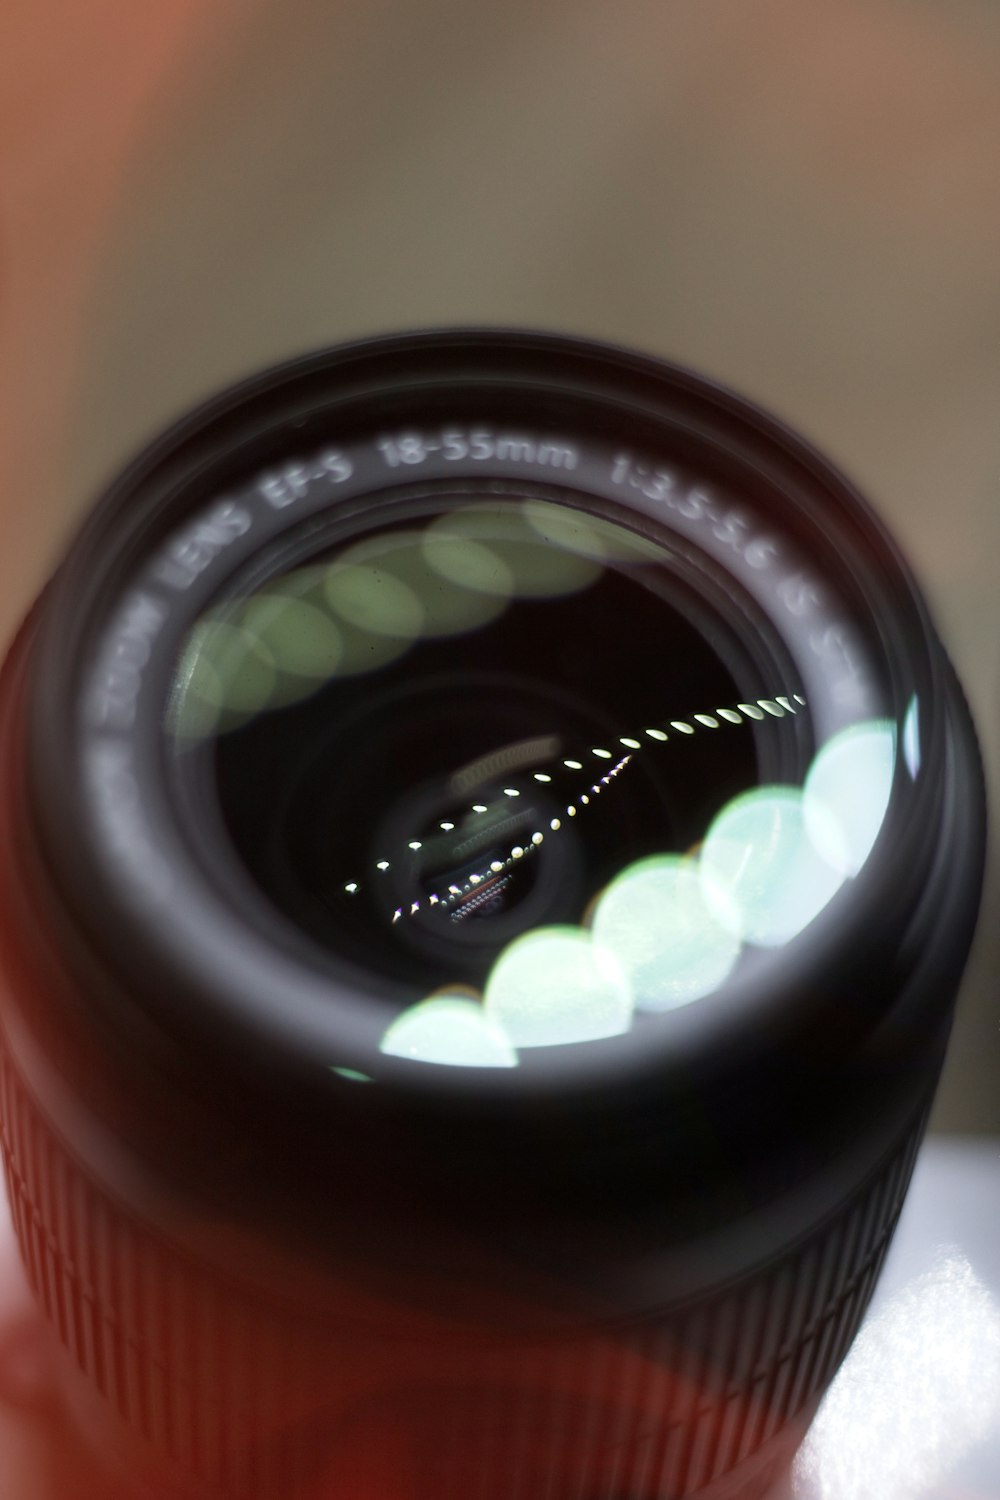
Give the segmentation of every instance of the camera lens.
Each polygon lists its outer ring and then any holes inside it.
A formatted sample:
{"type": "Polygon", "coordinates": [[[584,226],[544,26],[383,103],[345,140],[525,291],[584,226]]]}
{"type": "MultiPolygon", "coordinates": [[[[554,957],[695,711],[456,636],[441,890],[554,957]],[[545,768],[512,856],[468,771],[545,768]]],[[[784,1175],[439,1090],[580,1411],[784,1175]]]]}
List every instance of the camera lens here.
{"type": "Polygon", "coordinates": [[[481,1048],[484,1065],[517,1066],[514,1047],[565,1044],[620,1034],[632,1025],[633,1004],[654,1011],[689,1002],[727,977],[740,952],[739,918],[705,902],[692,855],[725,807],[744,792],[765,816],[757,788],[807,769],[809,736],[804,705],[764,699],[695,718],[689,705],[737,704],[767,675],[740,641],[745,620],[712,605],[665,543],[606,518],[512,485],[506,491],[406,494],[406,518],[329,544],[320,531],[264,557],[194,624],[183,647],[171,717],[174,794],[193,843],[200,829],[206,856],[229,844],[258,891],[315,945],[317,963],[357,965],[402,1012],[383,1036],[382,1049],[444,1062],[433,1050],[481,1048]],[[651,989],[633,986],[634,942],[648,943],[649,925],[637,911],[675,891],[687,897],[690,944],[682,957],[673,940],[643,958],[651,989]],[[571,971],[521,995],[512,979],[531,954],[529,969],[574,954],[571,971]],[[653,668],[638,644],[660,638],[670,657],[653,668]]]}
{"type": "Polygon", "coordinates": [[[269,372],[204,405],[141,455],[107,491],[13,648],[2,688],[4,1151],[15,1222],[35,1289],[65,1348],[69,1388],[105,1447],[164,1492],[232,1497],[331,1493],[628,1499],[759,1494],[789,1454],[858,1326],[891,1235],[934,1091],[981,888],[985,805],[974,737],[959,689],[907,568],[865,503],[824,459],[755,408],[684,371],[607,346],[542,335],[476,331],[398,336],[328,351],[269,372]]]}

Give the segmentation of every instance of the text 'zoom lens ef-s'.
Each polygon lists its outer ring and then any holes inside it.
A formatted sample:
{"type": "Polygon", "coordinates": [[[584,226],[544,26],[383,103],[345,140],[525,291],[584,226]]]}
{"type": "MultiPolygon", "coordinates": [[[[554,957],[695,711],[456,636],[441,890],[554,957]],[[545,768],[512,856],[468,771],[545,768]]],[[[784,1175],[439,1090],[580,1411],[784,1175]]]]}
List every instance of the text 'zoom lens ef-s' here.
{"type": "Polygon", "coordinates": [[[858,1327],[893,1230],[938,1075],[979,897],[985,825],[981,773],[966,707],[907,567],[863,501],[823,458],[754,407],[681,370],[610,347],[536,334],[460,331],[385,338],[314,355],[252,379],[197,410],[144,452],[105,494],[13,648],[0,700],[4,1155],[16,1228],[34,1288],[65,1349],[66,1388],[99,1447],[155,1493],[244,1500],[662,1500],[759,1495],[786,1461],[858,1327]]]}

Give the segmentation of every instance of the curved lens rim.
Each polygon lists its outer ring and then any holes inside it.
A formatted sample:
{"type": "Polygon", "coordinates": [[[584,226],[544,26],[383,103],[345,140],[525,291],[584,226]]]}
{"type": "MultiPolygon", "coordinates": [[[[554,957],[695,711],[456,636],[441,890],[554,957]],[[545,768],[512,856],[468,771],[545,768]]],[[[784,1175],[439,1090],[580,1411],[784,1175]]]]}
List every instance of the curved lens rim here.
{"type": "MultiPolygon", "coordinates": [[[[483,364],[487,382],[528,385],[534,364],[538,387],[559,388],[562,370],[569,403],[580,383],[629,411],[631,420],[663,424],[667,415],[690,442],[725,444],[735,463],[769,472],[771,491],[810,516],[814,531],[833,531],[837,545],[867,558],[858,587],[870,604],[873,638],[898,690],[919,691],[924,702],[942,701],[940,652],[918,591],[896,548],[859,495],[826,460],[777,422],[742,399],[686,371],[608,345],[508,330],[458,330],[384,337],[305,357],[242,383],[198,409],[152,446],[114,483],[49,591],[36,645],[30,721],[32,803],[63,910],[103,948],[111,971],[148,970],[151,946],[162,967],[162,1015],[202,1033],[206,1017],[249,1029],[304,1061],[314,1062],[316,1037],[292,1036],[263,1005],[252,1015],[232,973],[209,985],[193,954],[182,955],[151,928],[108,934],[107,887],[91,878],[93,857],[80,828],[79,783],[71,758],[79,735],[74,717],[82,672],[106,604],[184,503],[217,489],[219,471],[270,439],[329,413],[332,404],[357,408],[395,387],[412,393],[439,380],[455,382],[448,361],[483,364]]],[[[679,1020],[666,1055],[650,1061],[648,1050],[626,1044],[615,1048],[614,1067],[627,1076],[651,1066],[681,1066],[733,1035],[770,1027],[798,996],[797,1027],[811,1023],[801,997],[815,973],[835,974],[870,931],[871,911],[895,893],[892,905],[904,908],[926,858],[926,844],[936,826],[935,783],[952,719],[928,728],[924,776],[909,792],[907,808],[892,807],[879,856],[800,953],[789,954],[778,985],[757,986],[679,1020]]],[[[386,1067],[386,1082],[405,1089],[489,1092],[570,1086],[607,1078],[611,1056],[600,1049],[573,1048],[538,1082],[498,1070],[386,1067]]],[[[344,1059],[360,1061],[351,1043],[351,996],[344,994],[344,1059]]]]}

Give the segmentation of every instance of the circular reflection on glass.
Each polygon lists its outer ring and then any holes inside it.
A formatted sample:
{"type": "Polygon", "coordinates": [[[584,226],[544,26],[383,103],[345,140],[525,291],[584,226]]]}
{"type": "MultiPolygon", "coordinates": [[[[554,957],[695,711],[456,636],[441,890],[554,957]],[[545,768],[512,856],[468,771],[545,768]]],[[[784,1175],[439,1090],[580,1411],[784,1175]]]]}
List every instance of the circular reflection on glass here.
{"type": "Polygon", "coordinates": [[[523,512],[526,522],[543,542],[597,563],[610,564],[618,563],[639,564],[652,562],[661,564],[671,552],[662,543],[590,513],[585,515],[553,502],[533,499],[525,502],[523,512]]]}
{"type": "Polygon", "coordinates": [[[349,549],[341,560],[356,565],[374,565],[400,582],[419,599],[423,615],[422,638],[447,637],[473,630],[490,622],[505,609],[511,594],[510,580],[492,557],[464,554],[464,561],[474,563],[470,574],[463,573],[463,539],[437,538],[437,567],[432,566],[430,553],[424,544],[424,534],[415,530],[402,530],[368,538],[349,549]],[[487,590],[476,585],[486,575],[493,587],[487,590]]]}
{"type": "Polygon", "coordinates": [[[896,739],[895,728],[890,720],[875,720],[846,728],[820,749],[807,775],[804,791],[805,826],[811,841],[826,862],[843,876],[856,876],[870,854],[888,808],[894,772],[896,739]]]}
{"type": "Polygon", "coordinates": [[[261,593],[249,602],[243,614],[243,626],[269,653],[279,673],[319,682],[333,675],[343,654],[343,637],[329,614],[308,601],[277,591],[261,593]]]}
{"type": "Polygon", "coordinates": [[[728,803],[709,828],[699,858],[702,889],[706,901],[717,920],[739,938],[763,947],[776,947],[794,938],[820,913],[842,883],[843,876],[823,859],[807,833],[802,790],[788,786],[769,786],[745,794],[728,803]]]}
{"type": "Polygon", "coordinates": [[[594,557],[567,546],[562,535],[547,539],[533,526],[524,507],[484,508],[475,507],[453,511],[435,521],[429,529],[426,546],[432,566],[449,578],[462,582],[474,572],[483,574],[485,592],[496,592],[502,586],[519,598],[555,598],[575,593],[591,584],[601,572],[601,564],[594,557]],[[481,551],[491,557],[494,574],[478,555],[481,551]],[[465,549],[469,549],[470,564],[466,563],[465,549]]]}
{"type": "MultiPolygon", "coordinates": [[[[344,561],[344,554],[333,568],[319,564],[301,567],[286,574],[273,586],[245,601],[241,618],[247,619],[257,600],[277,596],[305,606],[310,613],[294,616],[296,625],[309,621],[310,630],[317,633],[314,642],[299,641],[296,648],[300,662],[310,653],[318,660],[328,653],[331,660],[336,648],[336,661],[333,670],[311,680],[318,686],[331,678],[346,678],[371,672],[388,665],[408,651],[413,644],[413,636],[368,628],[362,621],[362,609],[355,609],[355,619],[351,622],[345,612],[337,610],[328,593],[330,577],[344,561]],[[334,632],[338,643],[334,649],[334,632]]],[[[291,703],[308,695],[311,686],[297,684],[289,670],[266,706],[270,707],[291,703]]],[[[345,596],[358,584],[356,580],[344,589],[345,596]]],[[[411,603],[409,609],[411,624],[416,614],[411,603]]],[[[390,585],[389,596],[399,598],[390,585]]],[[[351,611],[351,600],[347,599],[347,612],[351,611]]],[[[368,602],[377,607],[377,598],[368,602]]]]}
{"type": "Polygon", "coordinates": [[[545,543],[600,564],[618,555],[632,557],[636,555],[637,547],[624,540],[621,528],[611,526],[595,518],[585,517],[577,511],[542,500],[529,500],[524,503],[523,516],[528,525],[545,543]]]}
{"type": "Polygon", "coordinates": [[[326,598],[334,612],[352,625],[375,635],[414,640],[421,634],[424,621],[424,611],[419,597],[406,583],[373,561],[363,563],[339,561],[328,570],[325,585],[326,598]]]}
{"type": "Polygon", "coordinates": [[[425,558],[430,569],[448,582],[506,603],[514,594],[514,582],[508,566],[492,549],[456,530],[448,529],[447,522],[452,518],[446,517],[429,527],[423,542],[425,558]]]}
{"type": "Polygon", "coordinates": [[[515,1067],[518,1061],[517,1054],[502,1027],[486,1013],[477,1001],[457,996],[440,996],[429,998],[405,1010],[386,1030],[379,1048],[385,1054],[434,1064],[471,1067],[515,1067]]]}
{"type": "Polygon", "coordinates": [[[275,659],[264,642],[254,632],[234,623],[208,618],[198,624],[190,634],[177,674],[172,729],[182,739],[198,738],[228,727],[245,717],[257,713],[271,701],[277,677],[275,659]]]}
{"type": "Polygon", "coordinates": [[[600,947],[587,933],[576,927],[544,927],[530,931],[507,946],[500,954],[488,978],[485,991],[485,1012],[500,1025],[517,1048],[567,1044],[615,1036],[628,1031],[633,1011],[630,984],[615,956],[600,947]]]}
{"type": "MultiPolygon", "coordinates": [[[[682,1006],[715,990],[728,976],[741,949],[738,914],[730,909],[728,925],[722,925],[707,904],[695,860],[681,856],[646,859],[627,868],[613,881],[599,899],[593,917],[593,935],[598,944],[612,952],[631,983],[637,1010],[662,1011],[682,1006]]],[[[715,906],[724,905],[728,899],[724,891],[716,892],[715,906]]]]}

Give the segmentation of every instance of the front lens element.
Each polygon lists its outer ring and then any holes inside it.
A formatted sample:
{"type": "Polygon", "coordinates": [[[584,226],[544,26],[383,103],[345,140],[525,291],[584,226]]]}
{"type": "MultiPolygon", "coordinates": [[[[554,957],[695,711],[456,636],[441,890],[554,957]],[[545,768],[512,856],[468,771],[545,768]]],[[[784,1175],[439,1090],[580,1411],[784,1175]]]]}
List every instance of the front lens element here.
{"type": "Polygon", "coordinates": [[[740,589],[722,591],[660,532],[529,491],[494,497],[472,493],[396,495],[384,525],[294,532],[254,561],[188,630],[178,659],[169,717],[175,790],[192,838],[229,846],[256,890],[334,971],[358,970],[391,1011],[379,1050],[423,1061],[508,1068],[524,1049],[607,1039],[709,995],[807,927],[862,865],[882,822],[893,753],[863,763],[880,730],[862,720],[814,755],[815,731],[799,679],[740,589]],[[875,779],[864,813],[839,821],[836,787],[875,779]]]}

